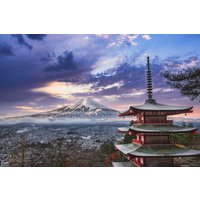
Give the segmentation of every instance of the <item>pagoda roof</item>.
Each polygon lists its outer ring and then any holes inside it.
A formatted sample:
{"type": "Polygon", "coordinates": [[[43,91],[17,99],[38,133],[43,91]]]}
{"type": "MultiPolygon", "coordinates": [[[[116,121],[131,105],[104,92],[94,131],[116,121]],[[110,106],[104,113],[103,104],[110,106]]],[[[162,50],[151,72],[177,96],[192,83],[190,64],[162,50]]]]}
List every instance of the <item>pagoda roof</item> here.
{"type": "Polygon", "coordinates": [[[112,162],[112,165],[115,167],[134,167],[133,163],[129,161],[125,162],[112,162]]]}
{"type": "Polygon", "coordinates": [[[118,131],[122,133],[127,133],[129,130],[129,128],[125,127],[120,127],[119,126],[118,131]]]}
{"type": "Polygon", "coordinates": [[[131,155],[141,157],[177,157],[192,156],[196,156],[200,155],[200,150],[197,150],[185,148],[174,145],[165,145],[161,144],[163,145],[143,145],[139,148],[136,150],[129,153],[131,155]]]}
{"type": "Polygon", "coordinates": [[[184,113],[190,111],[194,107],[190,106],[191,107],[185,106],[178,106],[162,104],[155,102],[149,103],[147,102],[141,105],[135,106],[130,106],[129,110],[120,114],[119,116],[134,115],[135,115],[140,112],[148,111],[157,112],[168,112],[170,114],[171,111],[171,114],[184,113]],[[173,113],[174,112],[176,113],[173,113]]]}
{"type": "Polygon", "coordinates": [[[198,129],[195,127],[186,127],[175,125],[156,125],[148,124],[145,124],[141,125],[133,125],[128,128],[130,129],[137,132],[148,133],[183,133],[196,131],[198,129]]]}
{"type": "Polygon", "coordinates": [[[135,109],[142,110],[157,111],[179,111],[179,110],[183,111],[192,109],[194,107],[178,106],[171,105],[161,104],[156,102],[154,103],[144,103],[143,105],[133,106],[130,107],[135,109]]]}
{"type": "Polygon", "coordinates": [[[142,145],[139,145],[134,143],[131,143],[127,144],[123,144],[115,145],[116,148],[121,152],[126,155],[131,152],[134,151],[140,147],[142,145]]]}
{"type": "Polygon", "coordinates": [[[128,144],[115,145],[118,150],[127,156],[130,155],[137,157],[175,157],[194,156],[200,156],[200,150],[198,150],[190,149],[186,148],[171,144],[151,144],[139,145],[132,143],[128,144]]]}

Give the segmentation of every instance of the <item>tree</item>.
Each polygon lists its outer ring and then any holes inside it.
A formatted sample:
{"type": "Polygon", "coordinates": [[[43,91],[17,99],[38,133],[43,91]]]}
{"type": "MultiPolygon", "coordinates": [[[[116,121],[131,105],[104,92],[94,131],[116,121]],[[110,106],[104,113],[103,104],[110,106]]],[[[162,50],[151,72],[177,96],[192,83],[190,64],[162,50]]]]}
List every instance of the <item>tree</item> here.
{"type": "Polygon", "coordinates": [[[199,135],[189,134],[171,134],[170,136],[170,140],[176,143],[177,144],[181,144],[187,146],[192,147],[192,144],[193,146],[195,140],[199,138],[199,135]]]}
{"type": "Polygon", "coordinates": [[[110,141],[103,143],[100,148],[101,151],[105,154],[109,154],[114,152],[115,150],[114,143],[110,141]]]}
{"type": "Polygon", "coordinates": [[[171,88],[175,88],[178,89],[183,96],[187,96],[192,100],[196,100],[200,101],[200,69],[199,67],[195,67],[191,68],[187,67],[189,68],[183,69],[175,73],[169,72],[168,70],[161,74],[167,79],[167,83],[169,84],[171,88]]]}
{"type": "Polygon", "coordinates": [[[135,136],[131,135],[128,134],[130,133],[126,133],[124,137],[123,143],[125,144],[132,143],[133,138],[135,138],[135,136]]]}

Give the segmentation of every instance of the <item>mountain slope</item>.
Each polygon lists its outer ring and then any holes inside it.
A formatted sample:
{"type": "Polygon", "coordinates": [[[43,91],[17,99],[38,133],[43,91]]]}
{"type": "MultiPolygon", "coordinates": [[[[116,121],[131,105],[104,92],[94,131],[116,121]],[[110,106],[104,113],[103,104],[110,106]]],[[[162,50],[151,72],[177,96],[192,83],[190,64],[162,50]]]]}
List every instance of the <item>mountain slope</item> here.
{"type": "Polygon", "coordinates": [[[43,118],[47,117],[56,118],[110,118],[117,117],[119,113],[118,111],[112,109],[102,105],[89,98],[87,98],[81,100],[75,104],[71,106],[66,106],[50,111],[42,113],[31,115],[29,116],[32,117],[36,117],[43,118]]]}

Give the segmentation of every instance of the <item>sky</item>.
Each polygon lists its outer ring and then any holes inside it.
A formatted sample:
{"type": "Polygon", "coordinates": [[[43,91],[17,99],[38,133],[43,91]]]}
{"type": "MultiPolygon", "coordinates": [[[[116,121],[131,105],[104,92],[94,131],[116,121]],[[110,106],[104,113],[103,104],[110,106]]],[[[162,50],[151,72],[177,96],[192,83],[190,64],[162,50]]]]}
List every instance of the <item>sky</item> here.
{"type": "Polygon", "coordinates": [[[129,34],[125,35],[121,34],[112,34],[83,35],[79,34],[67,35],[61,34],[57,35],[51,34],[26,34],[10,35],[0,35],[0,117],[8,117],[36,113],[54,109],[66,105],[75,103],[82,98],[89,97],[100,103],[112,108],[122,111],[127,110],[130,105],[136,105],[144,103],[146,96],[146,84],[145,79],[146,57],[150,55],[154,93],[154,98],[160,103],[165,103],[175,105],[185,105],[194,106],[194,113],[190,116],[198,116],[200,112],[199,102],[189,100],[189,98],[181,96],[178,90],[170,88],[160,73],[166,70],[175,72],[184,68],[189,67],[199,66],[200,62],[200,35],[169,35],[129,34]]]}

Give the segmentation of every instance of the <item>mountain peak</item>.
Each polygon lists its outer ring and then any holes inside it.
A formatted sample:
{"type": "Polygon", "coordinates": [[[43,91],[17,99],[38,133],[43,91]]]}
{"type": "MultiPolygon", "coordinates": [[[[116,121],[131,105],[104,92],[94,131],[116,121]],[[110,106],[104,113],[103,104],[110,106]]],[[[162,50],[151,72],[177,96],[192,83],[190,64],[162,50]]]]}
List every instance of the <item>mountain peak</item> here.
{"type": "Polygon", "coordinates": [[[48,115],[52,117],[56,117],[77,118],[94,118],[92,117],[98,118],[111,117],[115,116],[116,117],[119,113],[119,112],[113,109],[107,107],[97,102],[90,98],[86,98],[82,99],[75,104],[71,106],[65,106],[55,110],[51,111],[48,112],[48,115]]]}
{"type": "Polygon", "coordinates": [[[102,105],[88,97],[88,98],[81,99],[80,101],[75,104],[74,109],[82,109],[86,110],[85,109],[89,110],[100,109],[111,109],[107,107],[103,105],[102,105]]]}
{"type": "Polygon", "coordinates": [[[94,102],[90,97],[87,97],[82,99],[76,104],[87,105],[94,102]]]}

